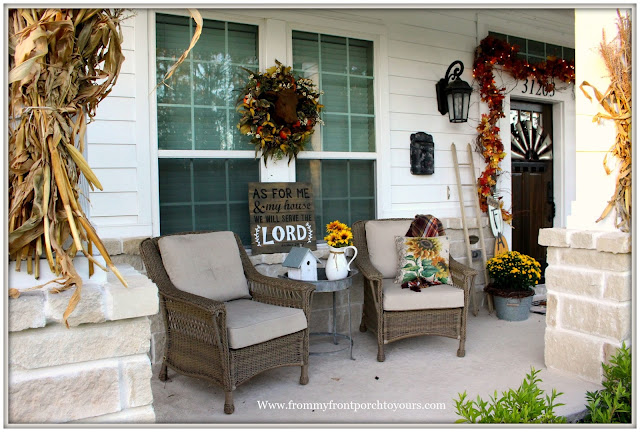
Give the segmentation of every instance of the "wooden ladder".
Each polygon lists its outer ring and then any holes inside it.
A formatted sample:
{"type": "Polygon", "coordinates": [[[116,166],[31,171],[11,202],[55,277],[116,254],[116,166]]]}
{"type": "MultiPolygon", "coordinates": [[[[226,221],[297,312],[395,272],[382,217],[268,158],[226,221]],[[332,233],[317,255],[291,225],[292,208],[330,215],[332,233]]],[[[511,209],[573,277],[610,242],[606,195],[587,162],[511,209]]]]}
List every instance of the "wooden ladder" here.
{"type": "MultiPolygon", "coordinates": [[[[487,258],[484,235],[481,223],[481,213],[476,183],[465,184],[461,183],[460,166],[467,166],[471,168],[472,179],[475,179],[476,174],[471,145],[467,145],[469,159],[469,163],[459,163],[458,161],[456,145],[452,143],[451,148],[456,176],[459,202],[463,227],[463,233],[465,241],[467,258],[469,267],[472,267],[472,258],[471,245],[469,237],[467,220],[465,213],[465,207],[463,196],[463,186],[473,188],[473,205],[477,222],[479,234],[480,249],[483,262],[483,266],[485,278],[485,283],[489,282],[487,267],[486,269],[487,258]]],[[[476,299],[475,291],[475,287],[472,287],[473,292],[471,293],[472,305],[473,316],[477,316],[479,309],[476,299]]],[[[487,302],[490,314],[493,312],[493,300],[491,296],[487,295],[487,302]]]]}

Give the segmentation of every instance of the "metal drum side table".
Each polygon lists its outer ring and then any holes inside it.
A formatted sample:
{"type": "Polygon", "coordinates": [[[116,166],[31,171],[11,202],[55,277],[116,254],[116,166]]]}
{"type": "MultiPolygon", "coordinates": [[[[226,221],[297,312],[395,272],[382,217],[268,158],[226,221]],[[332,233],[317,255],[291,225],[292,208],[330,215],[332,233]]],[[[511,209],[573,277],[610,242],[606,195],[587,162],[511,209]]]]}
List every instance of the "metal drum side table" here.
{"type": "Polygon", "coordinates": [[[353,277],[359,272],[356,270],[351,270],[346,278],[337,280],[327,280],[324,268],[318,268],[318,281],[304,281],[316,285],[315,293],[332,293],[332,332],[314,332],[309,334],[312,336],[333,336],[333,344],[338,346],[338,338],[342,338],[348,340],[348,346],[331,351],[315,352],[310,352],[310,355],[317,355],[330,354],[342,351],[348,348],[350,357],[353,361],[353,342],[351,328],[351,315],[350,288],[353,283],[353,277]],[[342,334],[337,332],[336,299],[336,292],[347,290],[348,334],[342,334]]]}

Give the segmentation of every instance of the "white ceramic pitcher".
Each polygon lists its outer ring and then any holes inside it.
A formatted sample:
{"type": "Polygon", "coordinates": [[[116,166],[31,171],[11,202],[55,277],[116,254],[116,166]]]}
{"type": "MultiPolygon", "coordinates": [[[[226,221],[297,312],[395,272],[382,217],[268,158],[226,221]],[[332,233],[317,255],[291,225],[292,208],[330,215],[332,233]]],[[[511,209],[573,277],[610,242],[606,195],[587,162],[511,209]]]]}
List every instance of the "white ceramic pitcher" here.
{"type": "Polygon", "coordinates": [[[357,255],[357,248],[353,246],[348,246],[340,248],[329,247],[330,251],[325,268],[326,275],[328,280],[334,280],[343,279],[347,277],[350,270],[350,264],[353,262],[357,255]],[[353,256],[349,262],[347,262],[345,255],[346,250],[351,248],[354,252],[353,256]]]}

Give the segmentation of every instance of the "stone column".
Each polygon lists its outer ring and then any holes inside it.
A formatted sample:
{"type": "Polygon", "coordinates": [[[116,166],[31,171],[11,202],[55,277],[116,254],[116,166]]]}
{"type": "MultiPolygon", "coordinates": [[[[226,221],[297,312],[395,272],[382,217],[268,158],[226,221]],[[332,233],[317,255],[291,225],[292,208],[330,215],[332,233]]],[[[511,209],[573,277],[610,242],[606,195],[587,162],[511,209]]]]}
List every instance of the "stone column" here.
{"type": "Polygon", "coordinates": [[[585,80],[604,93],[611,81],[599,51],[604,29],[608,42],[617,35],[617,14],[615,9],[577,9],[575,22],[576,36],[576,200],[572,204],[572,211],[567,220],[568,229],[562,228],[542,229],[539,234],[539,244],[548,247],[547,253],[549,266],[546,270],[547,306],[545,341],[545,364],[550,368],[559,369],[593,382],[600,382],[602,378],[602,362],[606,362],[624,340],[629,346],[631,315],[631,236],[615,229],[613,210],[604,221],[596,222],[615,190],[616,171],[607,176],[602,164],[605,155],[615,142],[616,133],[613,121],[592,122],[593,116],[601,109],[597,101],[590,102],[577,87],[585,80]]]}
{"type": "MultiPolygon", "coordinates": [[[[105,274],[96,269],[96,275],[84,281],[81,301],[69,318],[70,329],[62,323],[62,315],[74,290],[54,294],[44,290],[25,292],[18,298],[9,300],[8,405],[8,421],[13,424],[40,423],[154,423],[155,419],[150,381],[152,372],[149,356],[150,342],[150,316],[158,313],[157,287],[150,280],[128,265],[118,265],[119,269],[129,285],[126,289],[111,273],[105,274]]],[[[33,280],[19,282],[27,277],[25,272],[9,274],[9,286],[21,288],[34,285],[33,280]]],[[[75,265],[80,275],[86,274],[86,261],[84,265],[75,265]]],[[[48,265],[44,259],[40,268],[48,272],[48,265]]],[[[43,275],[39,284],[50,280],[43,275]]]]}
{"type": "Polygon", "coordinates": [[[539,243],[548,247],[547,253],[549,265],[546,271],[547,305],[545,340],[545,363],[547,367],[562,370],[592,382],[601,382],[602,372],[601,363],[606,361],[624,341],[629,346],[631,334],[631,240],[628,234],[617,232],[600,232],[549,228],[540,231],[539,243]]]}

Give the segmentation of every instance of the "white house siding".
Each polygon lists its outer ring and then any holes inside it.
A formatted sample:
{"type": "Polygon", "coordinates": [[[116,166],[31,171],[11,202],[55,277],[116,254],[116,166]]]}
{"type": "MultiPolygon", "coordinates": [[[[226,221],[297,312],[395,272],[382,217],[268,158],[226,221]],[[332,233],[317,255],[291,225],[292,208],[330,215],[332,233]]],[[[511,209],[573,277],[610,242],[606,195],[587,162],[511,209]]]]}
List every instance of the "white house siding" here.
{"type": "Polygon", "coordinates": [[[151,222],[149,168],[151,163],[148,148],[148,85],[147,70],[148,60],[145,11],[135,11],[122,23],[124,62],[117,82],[109,96],[100,104],[94,119],[87,127],[88,155],[89,164],[102,183],[103,191],[90,191],[90,218],[103,238],[148,236],[152,234],[151,222]]]}
{"type": "MultiPolygon", "coordinates": [[[[473,92],[468,123],[452,124],[437,111],[435,83],[442,78],[452,61],[461,60],[465,66],[463,79],[472,83],[472,67],[475,48],[490,30],[574,48],[574,11],[533,9],[493,10],[473,9],[367,9],[279,11],[255,10],[225,10],[223,14],[271,18],[286,21],[308,20],[314,24],[314,32],[320,26],[330,26],[332,32],[342,27],[351,32],[371,32],[379,35],[377,53],[383,54],[376,59],[379,100],[376,113],[378,124],[377,141],[378,163],[378,217],[412,216],[417,213],[429,212],[441,217],[459,217],[460,213],[453,161],[450,149],[452,142],[457,145],[459,162],[468,162],[467,143],[475,144],[476,128],[482,112],[486,112],[486,105],[479,102],[479,93],[473,92]],[[433,135],[435,146],[435,174],[428,176],[412,176],[409,171],[409,153],[410,133],[423,131],[433,135]]],[[[151,201],[153,184],[150,173],[155,143],[149,142],[150,130],[150,76],[148,47],[154,46],[149,36],[146,10],[138,10],[136,18],[124,24],[126,66],[114,91],[100,106],[96,120],[89,128],[89,159],[106,190],[91,193],[91,219],[105,237],[145,236],[158,233],[157,220],[152,221],[151,201]]],[[[573,140],[574,121],[569,119],[575,111],[572,89],[568,88],[553,119],[567,123],[562,140],[573,140]]],[[[575,161],[565,161],[559,167],[570,180],[560,182],[556,196],[561,196],[570,203],[575,195],[575,161]]],[[[476,172],[473,176],[468,168],[463,169],[463,183],[472,183],[484,167],[481,155],[475,154],[476,172]]],[[[475,198],[473,187],[466,187],[463,194],[464,202],[470,206],[475,198]]],[[[508,123],[502,122],[503,141],[508,149],[510,141],[508,123]]],[[[561,207],[555,225],[562,223],[569,210],[561,207]]],[[[576,148],[574,142],[567,144],[566,155],[576,148]]],[[[510,157],[502,163],[509,171],[510,157]]],[[[508,113],[508,97],[504,109],[508,113]]],[[[466,211],[472,215],[472,206],[466,211]]]]}

